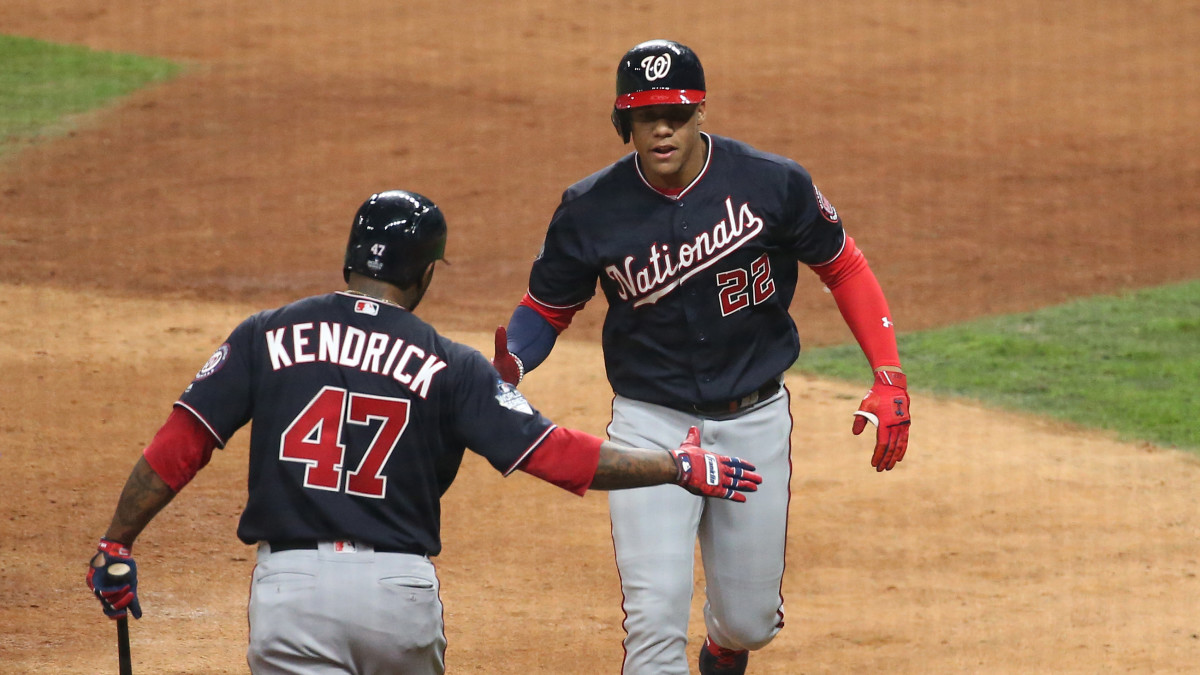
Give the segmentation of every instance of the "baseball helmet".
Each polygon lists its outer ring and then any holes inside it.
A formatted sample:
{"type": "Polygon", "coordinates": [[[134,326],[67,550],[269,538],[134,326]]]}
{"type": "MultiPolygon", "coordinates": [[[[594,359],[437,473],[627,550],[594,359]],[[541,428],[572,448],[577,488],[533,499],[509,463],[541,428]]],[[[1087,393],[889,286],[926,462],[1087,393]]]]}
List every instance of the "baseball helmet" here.
{"type": "Polygon", "coordinates": [[[396,190],[374,194],[360,206],[353,222],[345,254],[343,276],[348,282],[351,271],[401,287],[407,287],[417,283],[431,262],[443,259],[447,235],[447,225],[439,207],[425,196],[412,192],[396,190]]]}
{"type": "Polygon", "coordinates": [[[611,117],[614,126],[626,144],[630,141],[631,131],[629,108],[667,104],[698,104],[704,100],[706,94],[704,73],[699,58],[690,48],[677,42],[665,40],[651,40],[633,47],[622,58],[618,66],[616,81],[616,97],[611,117]]]}

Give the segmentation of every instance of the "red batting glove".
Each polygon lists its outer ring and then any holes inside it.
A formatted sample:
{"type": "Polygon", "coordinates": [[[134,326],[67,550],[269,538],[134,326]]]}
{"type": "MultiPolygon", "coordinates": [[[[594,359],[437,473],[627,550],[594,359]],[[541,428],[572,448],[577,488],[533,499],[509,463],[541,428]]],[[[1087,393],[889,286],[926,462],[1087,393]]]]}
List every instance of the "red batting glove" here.
{"type": "Polygon", "coordinates": [[[906,390],[906,377],[903,373],[890,371],[877,371],[875,375],[875,383],[864,397],[858,410],[854,413],[853,434],[858,436],[865,428],[868,420],[877,426],[877,436],[871,464],[879,472],[892,469],[904,457],[907,447],[911,420],[909,412],[909,397],[906,390]]]}
{"type": "Polygon", "coordinates": [[[495,355],[492,361],[494,367],[504,381],[514,386],[518,385],[523,378],[524,372],[523,365],[520,360],[508,350],[506,328],[500,325],[495,332],[495,355]]]}
{"type": "Polygon", "coordinates": [[[746,502],[744,492],[754,492],[762,481],[761,476],[753,472],[756,466],[736,457],[720,456],[705,450],[699,446],[699,431],[694,426],[689,429],[687,437],[680,447],[669,451],[677,466],[678,474],[675,482],[693,494],[730,500],[738,502],[746,502]]]}

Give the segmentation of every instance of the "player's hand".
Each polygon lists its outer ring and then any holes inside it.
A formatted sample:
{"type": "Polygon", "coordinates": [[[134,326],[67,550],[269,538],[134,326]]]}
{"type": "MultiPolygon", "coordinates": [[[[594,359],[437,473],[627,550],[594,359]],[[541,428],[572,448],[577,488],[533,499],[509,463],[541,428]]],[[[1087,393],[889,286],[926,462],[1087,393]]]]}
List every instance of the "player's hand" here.
{"type": "Polygon", "coordinates": [[[495,332],[495,355],[491,363],[504,381],[514,386],[518,385],[523,378],[524,370],[521,361],[508,350],[506,328],[500,325],[495,332]]]}
{"type": "Polygon", "coordinates": [[[904,457],[908,443],[910,423],[909,398],[906,388],[906,377],[902,372],[880,371],[875,373],[875,381],[856,412],[852,430],[854,435],[862,434],[868,421],[876,425],[876,443],[870,464],[878,471],[890,470],[904,457]]]}
{"type": "Polygon", "coordinates": [[[699,447],[699,431],[693,425],[681,447],[669,451],[676,464],[678,474],[675,482],[693,494],[730,500],[738,502],[746,502],[744,492],[754,492],[762,481],[762,477],[754,472],[755,466],[739,458],[717,455],[699,447]]]}
{"type": "Polygon", "coordinates": [[[106,616],[114,620],[124,618],[131,612],[135,619],[140,619],[142,613],[137,595],[137,569],[129,547],[122,543],[102,538],[98,547],[98,551],[90,562],[86,580],[88,586],[100,602],[106,616]]]}

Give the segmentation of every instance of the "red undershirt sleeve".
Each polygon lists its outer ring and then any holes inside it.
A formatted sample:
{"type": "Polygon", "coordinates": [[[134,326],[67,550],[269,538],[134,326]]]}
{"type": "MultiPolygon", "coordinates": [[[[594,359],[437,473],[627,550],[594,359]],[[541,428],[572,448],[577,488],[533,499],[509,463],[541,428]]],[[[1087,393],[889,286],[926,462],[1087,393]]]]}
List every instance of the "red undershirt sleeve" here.
{"type": "Polygon", "coordinates": [[[845,247],[839,256],[828,263],[811,267],[830,291],[844,319],[873,369],[883,366],[901,366],[900,362],[893,324],[887,302],[882,290],[864,255],[856,246],[853,239],[847,235],[845,247]]]}
{"type": "Polygon", "coordinates": [[[556,333],[560,334],[570,325],[574,316],[586,303],[582,303],[569,307],[553,307],[537,301],[527,292],[518,305],[531,308],[540,315],[555,329],[556,333]]]}
{"type": "Polygon", "coordinates": [[[195,416],[177,405],[166,421],[142,453],[150,467],[177,493],[209,462],[213,450],[217,445],[217,440],[195,416]]]}
{"type": "Polygon", "coordinates": [[[598,464],[602,439],[580,431],[556,427],[529,457],[519,466],[521,470],[580,496],[584,495],[593,481],[598,464]]]}

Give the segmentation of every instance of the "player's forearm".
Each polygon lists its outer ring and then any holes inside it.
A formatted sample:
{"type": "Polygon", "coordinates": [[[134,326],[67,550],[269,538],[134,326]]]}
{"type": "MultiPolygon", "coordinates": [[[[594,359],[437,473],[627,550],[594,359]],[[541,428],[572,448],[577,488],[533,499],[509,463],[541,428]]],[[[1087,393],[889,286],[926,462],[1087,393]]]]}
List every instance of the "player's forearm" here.
{"type": "Polygon", "coordinates": [[[520,360],[525,373],[530,372],[543,362],[555,345],[558,333],[548,321],[529,306],[522,304],[515,309],[507,326],[508,336],[508,350],[520,360]]]}
{"type": "Polygon", "coordinates": [[[167,484],[151,467],[143,456],[135,465],[123,489],[105,538],[130,545],[159,511],[171,501],[175,494],[167,484]]]}
{"type": "Polygon", "coordinates": [[[664,450],[654,450],[625,447],[605,440],[600,447],[599,461],[590,489],[599,490],[610,490],[643,487],[673,482],[678,477],[678,469],[670,453],[664,450]]]}
{"type": "Polygon", "coordinates": [[[876,277],[870,269],[866,269],[830,291],[843,317],[871,366],[875,370],[899,368],[900,362],[892,320],[886,299],[876,277]]]}

